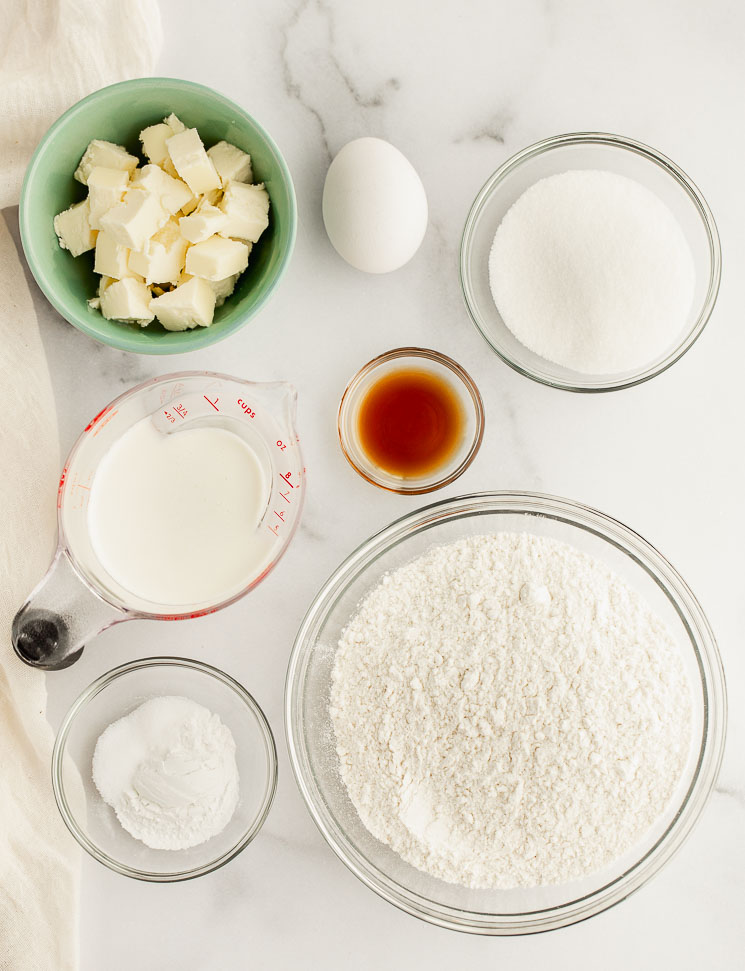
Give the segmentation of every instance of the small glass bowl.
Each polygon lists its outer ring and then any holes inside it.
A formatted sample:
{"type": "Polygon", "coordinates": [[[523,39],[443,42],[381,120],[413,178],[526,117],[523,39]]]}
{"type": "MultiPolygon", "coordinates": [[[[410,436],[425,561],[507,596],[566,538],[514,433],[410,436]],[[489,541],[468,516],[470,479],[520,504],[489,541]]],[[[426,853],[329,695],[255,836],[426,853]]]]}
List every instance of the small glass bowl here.
{"type": "Polygon", "coordinates": [[[383,354],[370,361],[351,379],[341,398],[338,414],[338,435],[343,453],[356,472],[369,482],[386,490],[401,494],[420,494],[434,491],[454,481],[470,466],[480,447],[484,433],[485,414],[480,392],[468,373],[452,359],[436,351],[414,347],[402,347],[383,354]],[[462,439],[458,447],[449,459],[423,476],[413,477],[394,476],[373,462],[360,445],[357,428],[360,406],[371,386],[387,374],[407,368],[408,366],[434,374],[446,382],[460,402],[464,420],[462,439]]]}
{"type": "Polygon", "coordinates": [[[674,162],[644,144],[612,134],[582,132],[551,137],[526,148],[505,162],[487,181],[473,203],[464,227],[460,256],[460,278],[465,301],[473,322],[495,352],[509,365],[527,377],[553,387],[576,392],[598,392],[624,389],[651,379],[671,366],[694,344],[709,319],[717,297],[721,272],[721,247],[712,212],[697,187],[674,162]],[[539,180],[572,169],[601,169],[629,177],[653,192],[669,207],[681,226],[693,255],[696,277],[694,295],[688,316],[676,342],[655,360],[636,370],[611,374],[583,374],[548,361],[528,349],[508,329],[494,303],[489,282],[489,256],[494,236],[507,211],[528,188],[539,180]]]}
{"type": "Polygon", "coordinates": [[[195,660],[171,657],[144,658],[120,666],[99,677],[79,696],[66,715],[57,736],[52,757],[52,780],[56,801],[65,824],[81,846],[97,860],[119,874],[146,881],[168,883],[194,878],[220,868],[243,850],[258,833],[270,810],[277,784],[277,754],[271,729],[259,705],[239,683],[214,667],[195,660]],[[167,695],[189,698],[218,715],[234,736],[241,797],[234,814],[224,830],[201,845],[178,851],[152,849],[130,835],[119,823],[113,809],[104,802],[93,781],[91,765],[96,742],[106,727],[150,698],[167,695]]]}

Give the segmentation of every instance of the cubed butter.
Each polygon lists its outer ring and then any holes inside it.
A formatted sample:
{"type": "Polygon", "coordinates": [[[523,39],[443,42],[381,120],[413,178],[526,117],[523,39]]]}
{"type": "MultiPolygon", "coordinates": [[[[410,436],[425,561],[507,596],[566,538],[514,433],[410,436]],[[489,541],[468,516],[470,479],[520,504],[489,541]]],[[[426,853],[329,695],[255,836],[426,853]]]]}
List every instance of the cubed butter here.
{"type": "Polygon", "coordinates": [[[194,277],[173,290],[151,300],[150,308],[165,329],[173,331],[181,331],[199,326],[208,327],[213,321],[215,302],[214,292],[206,280],[194,277]]]}
{"type": "Polygon", "coordinates": [[[165,121],[157,124],[150,126],[141,131],[139,138],[144,152],[150,163],[161,166],[168,156],[166,145],[166,140],[174,134],[174,130],[165,121]]]}
{"type": "Polygon", "coordinates": [[[257,241],[268,225],[269,197],[263,185],[250,185],[238,182],[229,182],[226,188],[219,206],[227,218],[227,222],[219,232],[223,236],[245,240],[253,243],[257,241]]]}
{"type": "Polygon", "coordinates": [[[227,222],[227,217],[220,209],[203,202],[192,215],[180,217],[179,222],[180,231],[184,239],[193,244],[202,242],[220,231],[227,222]]]}
{"type": "Polygon", "coordinates": [[[248,184],[253,180],[250,156],[235,146],[224,141],[220,141],[210,148],[207,152],[215,167],[221,179],[224,188],[230,180],[248,184]]]}
{"type": "Polygon", "coordinates": [[[138,159],[128,153],[123,147],[107,141],[94,139],[88,146],[74,174],[74,179],[86,185],[91,170],[96,167],[110,168],[125,171],[131,175],[138,163],[138,159]]]}
{"type": "Polygon", "coordinates": [[[113,208],[101,218],[101,227],[111,234],[120,244],[134,251],[142,251],[150,237],[168,221],[169,215],[163,208],[157,195],[141,187],[129,188],[125,194],[122,202],[113,208]]]}
{"type": "Polygon", "coordinates": [[[249,250],[248,246],[241,241],[224,238],[218,235],[190,247],[186,254],[185,271],[191,275],[203,278],[210,281],[222,280],[231,275],[242,272],[247,267],[249,250]]]}
{"type": "Polygon", "coordinates": [[[200,202],[205,197],[201,196],[194,196],[192,195],[188,201],[181,207],[181,213],[184,215],[189,215],[196,210],[200,202]]]}
{"type": "Polygon", "coordinates": [[[151,296],[149,289],[145,284],[133,278],[128,278],[114,282],[100,293],[100,300],[101,312],[106,319],[113,319],[128,322],[137,323],[144,327],[153,320],[154,314],[150,308],[151,296]]]}
{"type": "Polygon", "coordinates": [[[227,298],[233,294],[239,275],[240,274],[236,273],[222,280],[216,281],[209,281],[216,298],[215,304],[216,308],[222,306],[227,298]]]}
{"type": "Polygon", "coordinates": [[[97,233],[90,225],[90,206],[88,198],[58,214],[54,219],[54,229],[61,247],[70,251],[74,258],[94,248],[96,241],[97,233]]]}
{"type": "Polygon", "coordinates": [[[156,165],[152,164],[141,167],[134,173],[133,184],[155,194],[159,199],[161,205],[170,215],[176,212],[192,198],[192,192],[184,182],[177,178],[173,178],[156,165]]]}
{"type": "Polygon", "coordinates": [[[96,243],[95,250],[94,271],[99,274],[116,279],[122,279],[131,275],[128,266],[130,251],[127,247],[123,246],[107,231],[100,231],[96,243]]]}
{"type": "Polygon", "coordinates": [[[207,154],[197,130],[193,128],[179,133],[168,139],[166,143],[170,158],[180,177],[189,187],[194,195],[198,195],[207,191],[221,187],[221,180],[211,160],[207,154]]]}
{"type": "Polygon", "coordinates": [[[217,207],[224,193],[221,188],[210,190],[202,194],[200,201],[204,201],[204,202],[217,207]]]}
{"type": "Polygon", "coordinates": [[[170,128],[172,134],[177,134],[186,130],[186,127],[180,119],[172,112],[169,116],[164,119],[164,124],[170,128]]]}
{"type": "Polygon", "coordinates": [[[90,224],[93,229],[100,229],[100,219],[103,215],[120,202],[129,183],[129,172],[122,170],[95,166],[89,173],[87,183],[89,191],[90,215],[90,224]]]}
{"type": "Polygon", "coordinates": [[[129,267],[143,276],[147,284],[158,283],[176,283],[183,269],[188,245],[188,241],[181,235],[178,222],[172,219],[151,238],[142,252],[130,254],[129,267]]]}
{"type": "MultiPolygon", "coordinates": [[[[227,298],[231,296],[235,289],[236,284],[240,274],[236,273],[224,279],[216,281],[206,281],[212,289],[215,295],[215,308],[222,306],[227,298]]],[[[179,285],[195,278],[183,271],[179,279],[179,285]]]]}

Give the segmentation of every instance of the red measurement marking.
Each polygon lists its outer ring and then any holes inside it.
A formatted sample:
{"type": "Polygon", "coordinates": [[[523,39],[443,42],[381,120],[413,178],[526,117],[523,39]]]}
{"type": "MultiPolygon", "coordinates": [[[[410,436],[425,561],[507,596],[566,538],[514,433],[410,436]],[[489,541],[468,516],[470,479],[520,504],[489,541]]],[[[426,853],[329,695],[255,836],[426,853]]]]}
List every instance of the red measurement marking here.
{"type": "Polygon", "coordinates": [[[285,446],[287,445],[281,441],[283,440],[277,440],[276,444],[280,449],[281,450],[285,450],[287,446],[285,446]]]}
{"type": "Polygon", "coordinates": [[[219,401],[219,397],[216,396],[215,400],[214,402],[209,399],[206,395],[203,395],[204,399],[217,411],[221,410],[217,407],[217,402],[219,401]]]}
{"type": "Polygon", "coordinates": [[[183,420],[187,416],[188,412],[183,404],[179,404],[173,409],[183,420]]]}
{"type": "Polygon", "coordinates": [[[284,493],[280,492],[280,495],[289,505],[291,502],[289,498],[289,491],[288,493],[284,493]]]}
{"type": "Polygon", "coordinates": [[[169,422],[174,423],[175,419],[171,413],[166,410],[165,409],[163,413],[169,422]]]}
{"type": "Polygon", "coordinates": [[[108,405],[102,409],[91,421],[86,427],[84,431],[86,432],[90,430],[93,426],[105,413],[107,411],[108,405]]]}
{"type": "Polygon", "coordinates": [[[61,506],[63,490],[68,470],[67,465],[63,469],[59,482],[57,500],[57,504],[58,510],[61,506]]]}
{"type": "Polygon", "coordinates": [[[289,485],[292,490],[296,487],[290,482],[291,474],[289,471],[286,475],[281,475],[280,478],[281,478],[289,485]]]}
{"type": "Polygon", "coordinates": [[[284,521],[284,511],[278,512],[275,509],[274,513],[283,523],[284,521]]]}
{"type": "Polygon", "coordinates": [[[267,526],[267,527],[271,533],[272,533],[276,536],[278,536],[279,524],[278,524],[274,526],[267,526]]]}

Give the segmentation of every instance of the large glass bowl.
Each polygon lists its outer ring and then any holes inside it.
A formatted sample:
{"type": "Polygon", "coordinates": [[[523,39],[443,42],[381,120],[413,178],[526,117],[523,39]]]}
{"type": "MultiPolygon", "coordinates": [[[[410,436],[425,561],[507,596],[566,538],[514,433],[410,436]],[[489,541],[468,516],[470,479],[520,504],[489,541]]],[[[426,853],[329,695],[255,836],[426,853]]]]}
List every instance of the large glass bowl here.
{"type": "Polygon", "coordinates": [[[298,632],[289,666],[286,690],[286,729],[292,766],[302,794],[319,829],[339,858],[371,889],[406,912],[440,926],[479,934],[506,935],[546,931],[579,921],[615,905],[648,881],[680,848],[703,809],[714,784],[723,753],[726,719],[726,697],[723,670],[714,637],[698,602],[678,573],[651,545],[623,524],[580,504],[543,495],[504,493],[475,494],[433,504],[399,519],[369,539],[340,566],[319,591],[298,632]],[[365,829],[340,777],[329,705],[331,672],[339,636],[362,598],[386,574],[435,545],[449,543],[469,535],[499,531],[527,531],[568,543],[605,562],[639,592],[666,622],[678,645],[693,689],[693,725],[691,751],[678,789],[655,827],[624,857],[588,878],[555,887],[507,890],[471,890],[438,880],[412,867],[365,829]]]}
{"type": "Polygon", "coordinates": [[[721,268],[721,248],[714,218],[700,190],[674,162],[647,145],[612,134],[585,132],[554,136],[525,148],[504,163],[487,181],[473,203],[464,228],[460,254],[460,277],[466,305],[475,325],[495,352],[515,370],[537,381],[561,389],[578,392],[597,392],[618,390],[647,381],[675,363],[698,339],[713,310],[719,287],[721,268]],[[489,257],[495,233],[508,210],[529,187],[539,180],[572,169],[602,169],[631,178],[658,196],[676,217],[689,244],[695,267],[695,284],[692,305],[676,340],[656,359],[635,370],[610,374],[584,374],[556,364],[528,350],[506,326],[493,300],[489,282],[489,257]]]}

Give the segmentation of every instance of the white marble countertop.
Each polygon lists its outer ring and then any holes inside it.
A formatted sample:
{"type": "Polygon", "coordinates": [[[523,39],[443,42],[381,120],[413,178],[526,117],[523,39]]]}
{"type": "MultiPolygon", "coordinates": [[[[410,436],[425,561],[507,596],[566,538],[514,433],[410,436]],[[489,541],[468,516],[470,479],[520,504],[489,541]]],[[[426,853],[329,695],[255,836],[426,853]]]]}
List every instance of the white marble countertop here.
{"type": "Polygon", "coordinates": [[[473,968],[679,969],[740,967],[745,945],[745,764],[745,681],[743,572],[745,477],[742,313],[745,219],[742,182],[745,130],[738,119],[745,72],[742,54],[745,9],[728,1],[630,0],[616,4],[579,0],[462,0],[357,2],[265,0],[162,0],[165,47],[158,71],[212,85],[245,106],[272,132],[294,175],[299,207],[298,241],[290,270],[270,305],[237,336],[197,354],[160,358],[129,355],[95,343],[57,317],[35,291],[58,404],[63,452],[106,401],[146,377],[182,368],[210,368],[260,380],[285,378],[295,383],[310,488],[302,528],[279,568],[251,596],[215,616],[176,625],[136,622],[110,630],[87,648],[79,664],[48,678],[51,719],[56,723],[78,692],[106,669],[135,656],[169,652],[202,658],[231,672],[255,694],[274,728],[281,760],[277,802],[260,836],[241,856],[219,872],[183,885],[146,885],[117,876],[91,860],[83,861],[82,971],[282,969],[473,968]],[[480,939],[436,929],[399,912],[361,885],[326,846],[305,809],[289,770],[282,719],[284,673],[296,628],[319,584],[347,553],[384,523],[424,503],[378,491],[358,478],[341,456],[334,427],[337,401],[350,374],[376,353],[408,342],[437,348],[457,358],[473,374],[485,398],[488,432],[480,454],[465,476],[432,499],[487,489],[533,489],[584,501],[628,523],[664,552],[696,591],[718,636],[730,686],[729,746],[715,795],[685,848],[651,884],[613,910],[580,925],[532,938],[480,939]],[[516,374],[490,352],[470,322],[461,297],[456,264],[460,234],[470,202],[489,174],[513,152],[547,135],[579,129],[618,132],[651,144],[676,160],[702,188],[718,220],[724,252],[724,278],[714,315],[696,347],[667,373],[636,389],[591,398],[547,389],[516,374]],[[366,133],[388,138],[410,158],[426,186],[432,218],[416,259],[392,276],[368,277],[348,267],[334,253],[323,231],[319,202],[328,159],[349,139],[366,133]]]}

